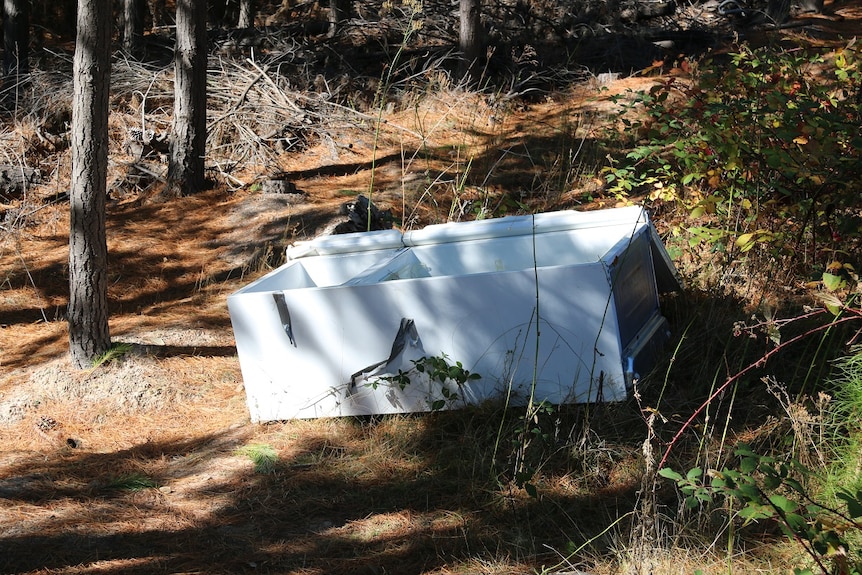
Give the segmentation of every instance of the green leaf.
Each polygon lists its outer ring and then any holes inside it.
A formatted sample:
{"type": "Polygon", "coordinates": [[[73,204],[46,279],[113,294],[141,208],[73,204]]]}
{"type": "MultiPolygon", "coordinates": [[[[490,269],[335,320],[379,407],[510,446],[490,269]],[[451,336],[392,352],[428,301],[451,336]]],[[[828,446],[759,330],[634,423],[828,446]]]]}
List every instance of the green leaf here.
{"type": "Polygon", "coordinates": [[[786,514],[795,512],[799,507],[797,503],[784,496],[777,494],[773,494],[769,496],[769,501],[777,508],[786,514]]]}
{"type": "Polygon", "coordinates": [[[723,471],[723,475],[736,483],[743,481],[750,481],[750,476],[749,478],[747,474],[743,474],[735,470],[731,469],[726,469],[723,471]]]}
{"type": "Polygon", "coordinates": [[[686,479],[690,481],[694,481],[700,478],[703,472],[701,468],[695,467],[688,471],[686,475],[686,479]]]}
{"type": "Polygon", "coordinates": [[[703,502],[712,502],[712,497],[710,491],[706,488],[701,488],[696,490],[694,494],[695,498],[703,502]]]}
{"type": "Polygon", "coordinates": [[[742,494],[743,498],[747,499],[751,501],[761,501],[761,494],[756,485],[746,483],[739,485],[738,491],[742,494]]]}
{"type": "Polygon", "coordinates": [[[739,511],[739,516],[744,519],[744,524],[749,524],[758,520],[772,517],[774,514],[772,508],[762,505],[754,503],[749,503],[739,511]]]}
{"type": "Polygon", "coordinates": [[[792,529],[785,523],[779,523],[778,526],[783,535],[785,535],[788,539],[793,540],[796,538],[796,534],[793,529],[792,529]]]}
{"type": "Polygon", "coordinates": [[[789,527],[796,533],[801,532],[805,530],[808,524],[807,520],[802,516],[796,513],[790,513],[785,514],[785,520],[789,527]]]}
{"type": "Polygon", "coordinates": [[[678,483],[680,490],[687,496],[694,494],[698,488],[697,484],[689,483],[684,479],[678,483]]]}
{"type": "Polygon", "coordinates": [[[780,345],[781,341],[781,333],[778,327],[774,324],[770,323],[767,327],[767,334],[770,340],[776,345],[780,345]]]}
{"type": "Polygon", "coordinates": [[[804,494],[805,492],[802,486],[796,479],[790,478],[786,478],[784,481],[785,485],[797,493],[804,494]]]}
{"type": "Polygon", "coordinates": [[[533,484],[528,482],[524,482],[523,486],[528,495],[533,498],[538,498],[538,494],[536,486],[533,484]]]}
{"type": "Polygon", "coordinates": [[[754,457],[747,457],[742,458],[739,466],[739,470],[743,473],[750,474],[757,470],[758,460],[754,457]]]}
{"type": "Polygon", "coordinates": [[[741,235],[737,238],[735,242],[742,252],[746,252],[752,249],[756,243],[754,239],[756,235],[753,233],[746,233],[741,235]]]}
{"type": "Polygon", "coordinates": [[[683,185],[687,185],[689,184],[696,179],[699,179],[701,176],[701,174],[695,173],[687,173],[682,179],[682,183],[683,185]]]}
{"type": "Polygon", "coordinates": [[[845,501],[847,505],[848,514],[854,519],[862,517],[862,492],[857,493],[855,497],[848,491],[842,491],[837,494],[837,497],[845,501]]]}
{"type": "Polygon", "coordinates": [[[782,473],[777,468],[772,465],[763,457],[759,468],[761,472],[770,477],[781,478],[782,476],[786,476],[786,472],[782,473]]]}
{"type": "Polygon", "coordinates": [[[842,312],[843,305],[840,299],[832,293],[824,292],[817,292],[815,295],[823,304],[826,309],[835,316],[837,316],[842,312]]]}
{"type": "Polygon", "coordinates": [[[782,483],[781,479],[775,476],[770,475],[766,475],[763,479],[763,488],[768,491],[776,490],[782,483]]]}
{"type": "Polygon", "coordinates": [[[661,476],[668,479],[675,481],[679,481],[683,480],[683,476],[680,474],[669,468],[661,468],[657,473],[661,476]]]}
{"type": "Polygon", "coordinates": [[[822,280],[825,287],[828,291],[833,292],[841,289],[846,286],[846,281],[843,277],[829,273],[830,272],[824,272],[822,276],[822,280]]]}

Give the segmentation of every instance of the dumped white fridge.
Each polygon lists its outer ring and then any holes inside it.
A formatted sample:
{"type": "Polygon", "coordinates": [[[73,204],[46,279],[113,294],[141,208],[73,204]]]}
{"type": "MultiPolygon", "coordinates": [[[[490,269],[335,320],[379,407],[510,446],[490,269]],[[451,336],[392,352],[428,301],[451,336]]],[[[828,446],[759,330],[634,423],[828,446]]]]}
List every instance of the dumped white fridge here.
{"type": "Polygon", "coordinates": [[[409,412],[456,408],[489,400],[507,399],[511,405],[544,401],[556,404],[625,400],[635,380],[652,366],[669,332],[659,307],[659,292],[681,289],[678,275],[645,211],[639,206],[587,212],[566,211],[432,226],[402,233],[394,230],[323,237],[288,249],[288,263],[227,298],[252,421],[409,412]]]}

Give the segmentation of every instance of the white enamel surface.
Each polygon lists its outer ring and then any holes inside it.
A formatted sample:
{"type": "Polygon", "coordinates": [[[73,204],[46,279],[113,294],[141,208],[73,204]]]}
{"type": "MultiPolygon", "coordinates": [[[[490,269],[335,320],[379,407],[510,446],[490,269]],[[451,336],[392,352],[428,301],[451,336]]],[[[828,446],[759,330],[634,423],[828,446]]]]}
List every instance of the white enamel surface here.
{"type": "Polygon", "coordinates": [[[410,370],[411,360],[444,354],[483,377],[459,389],[452,381],[445,383],[459,398],[446,404],[451,408],[508,395],[512,403],[523,403],[532,392],[535,401],[558,403],[618,401],[628,396],[626,374],[633,371],[632,360],[623,355],[636,352],[635,363],[647,363],[652,342],[665,338],[655,285],[654,265],[666,266],[668,261],[653,262],[653,252],[665,254],[645,216],[638,207],[596,212],[562,212],[429,227],[402,235],[382,234],[361,241],[363,233],[319,239],[304,246],[305,251],[282,267],[228,297],[228,302],[251,415],[253,421],[423,411],[442,397],[440,385],[415,372],[404,390],[379,379],[380,375],[410,370]],[[412,319],[418,336],[393,361],[388,361],[402,319],[412,319]],[[380,362],[381,364],[351,384],[352,375],[380,362]],[[632,317],[618,319],[617,306],[632,317]],[[626,280],[612,287],[616,277],[626,280]]]}

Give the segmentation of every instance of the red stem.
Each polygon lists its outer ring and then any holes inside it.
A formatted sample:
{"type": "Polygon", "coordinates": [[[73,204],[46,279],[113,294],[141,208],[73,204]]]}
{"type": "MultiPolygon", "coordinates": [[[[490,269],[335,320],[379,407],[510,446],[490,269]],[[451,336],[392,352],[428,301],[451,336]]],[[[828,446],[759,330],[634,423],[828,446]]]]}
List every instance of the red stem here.
{"type": "MultiPolygon", "coordinates": [[[[727,378],[725,382],[711,394],[707,400],[696,409],[677,432],[669,443],[657,468],[663,468],[673,447],[678,441],[687,428],[693,423],[695,419],[716,397],[722,393],[734,382],[750,371],[765,364],[777,352],[790,345],[813,334],[846,322],[859,320],[862,315],[862,310],[845,308],[844,312],[851,312],[852,316],[837,318],[824,326],[819,326],[778,345],[765,353],[762,357],[742,370],[727,378]]],[[[801,319],[825,313],[824,308],[802,316],[796,319],[801,319]]]]}

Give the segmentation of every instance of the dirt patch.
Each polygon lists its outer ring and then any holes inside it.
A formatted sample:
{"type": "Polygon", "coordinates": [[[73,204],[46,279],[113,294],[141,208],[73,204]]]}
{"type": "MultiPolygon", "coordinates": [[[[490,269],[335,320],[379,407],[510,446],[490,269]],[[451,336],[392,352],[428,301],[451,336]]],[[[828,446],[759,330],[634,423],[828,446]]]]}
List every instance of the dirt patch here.
{"type": "Polygon", "coordinates": [[[37,404],[47,400],[69,400],[82,404],[100,404],[109,411],[120,414],[136,411],[146,412],[165,408],[177,401],[189,402],[199,399],[192,390],[178,390],[170,384],[162,367],[153,359],[125,359],[86,375],[73,368],[64,360],[58,360],[33,372],[28,383],[34,397],[30,403],[37,404]]]}

